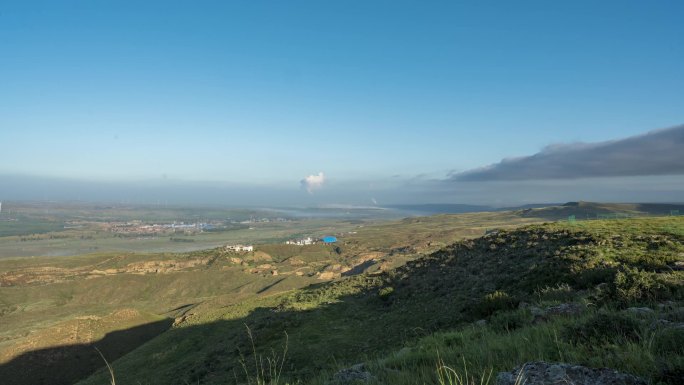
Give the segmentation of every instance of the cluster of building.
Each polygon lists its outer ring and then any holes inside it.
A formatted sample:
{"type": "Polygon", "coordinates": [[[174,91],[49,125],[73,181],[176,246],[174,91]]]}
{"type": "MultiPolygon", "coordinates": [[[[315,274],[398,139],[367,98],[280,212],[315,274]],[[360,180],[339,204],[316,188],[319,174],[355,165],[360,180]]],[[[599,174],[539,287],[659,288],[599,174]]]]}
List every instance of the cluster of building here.
{"type": "Polygon", "coordinates": [[[276,218],[260,218],[252,217],[248,220],[238,221],[231,221],[231,223],[249,224],[254,223],[262,223],[281,222],[291,222],[291,220],[289,219],[280,217],[276,218]]]}
{"type": "Polygon", "coordinates": [[[250,252],[254,251],[254,247],[251,245],[247,245],[238,244],[234,245],[228,245],[224,248],[228,251],[235,252],[250,252]]]}
{"type": "Polygon", "coordinates": [[[296,245],[301,245],[299,246],[307,245],[311,245],[317,243],[310,237],[305,238],[286,241],[285,244],[296,245]]]}
{"type": "Polygon", "coordinates": [[[193,223],[187,223],[182,222],[178,223],[160,224],[145,224],[139,221],[131,221],[133,222],[119,223],[108,223],[104,225],[105,229],[112,232],[122,234],[164,234],[180,232],[194,233],[214,229],[215,225],[201,222],[193,223]]]}
{"type": "Polygon", "coordinates": [[[337,242],[337,238],[333,236],[325,236],[316,241],[311,237],[286,241],[285,244],[296,245],[301,245],[299,246],[308,245],[312,245],[318,243],[319,241],[325,244],[328,244],[337,242]]]}

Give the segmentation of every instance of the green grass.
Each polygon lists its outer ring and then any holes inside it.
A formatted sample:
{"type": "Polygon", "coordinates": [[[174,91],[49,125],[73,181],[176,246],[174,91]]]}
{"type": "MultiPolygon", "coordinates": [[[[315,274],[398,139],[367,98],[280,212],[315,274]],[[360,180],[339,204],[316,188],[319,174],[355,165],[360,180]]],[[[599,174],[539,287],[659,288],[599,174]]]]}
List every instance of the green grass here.
{"type": "MultiPolygon", "coordinates": [[[[638,375],[653,381],[668,383],[668,373],[672,372],[674,367],[682,368],[684,357],[681,346],[671,345],[663,351],[663,336],[670,332],[664,329],[650,330],[647,322],[633,320],[632,329],[621,330],[617,333],[610,335],[610,341],[589,340],[579,343],[570,338],[564,337],[567,331],[587,324],[594,325],[594,319],[603,313],[591,312],[576,318],[556,318],[542,324],[533,324],[528,321],[525,325],[513,330],[504,330],[491,326],[482,327],[469,325],[450,332],[438,332],[411,343],[398,351],[366,361],[378,384],[435,384],[441,382],[435,374],[435,364],[438,359],[445,365],[455,370],[461,378],[468,378],[467,383],[494,383],[491,373],[509,370],[525,362],[534,361],[567,362],[594,367],[608,367],[638,375]]],[[[330,374],[326,373],[308,382],[312,384],[323,384],[330,374]]],[[[614,310],[604,314],[611,318],[622,318],[623,314],[614,310]]],[[[677,331],[680,341],[684,332],[677,331]]],[[[615,332],[610,326],[605,332],[615,332]]]]}
{"type": "MultiPolygon", "coordinates": [[[[270,253],[281,275],[244,273],[262,263],[246,259],[247,267],[233,264],[220,249],[178,253],[99,253],[75,257],[7,259],[0,261],[0,273],[24,269],[116,269],[133,263],[210,258],[210,264],[164,274],[120,274],[86,279],[75,274],[57,282],[0,288],[0,316],[4,327],[0,334],[0,351],[40,330],[54,330],[77,316],[105,316],[120,308],[131,308],[165,317],[187,315],[181,323],[112,363],[119,383],[184,383],[225,384],[249,379],[240,366],[240,356],[247,360],[268,356],[282,348],[284,332],[289,334],[289,353],[280,381],[318,381],[342,366],[364,361],[372,364],[430,336],[463,331],[481,317],[489,320],[487,337],[528,329],[527,313],[516,308],[522,303],[546,304],[581,300],[615,313],[626,307],[682,299],[682,272],[673,272],[672,265],[683,258],[684,217],[673,217],[535,224],[541,220],[534,211],[445,215],[374,224],[345,223],[344,228],[326,220],[306,222],[322,234],[354,229],[355,234],[344,233],[335,247],[320,245],[302,247],[277,244],[259,245],[256,249],[270,253]],[[294,271],[288,259],[301,259],[315,272],[330,264],[350,265],[372,254],[383,265],[399,267],[383,274],[375,265],[370,274],[351,277],[326,284],[307,277],[281,274],[294,271]],[[256,349],[252,350],[244,331],[245,323],[252,329],[256,349]],[[486,228],[497,228],[501,231],[480,238],[486,228]]],[[[673,358],[664,362],[644,361],[650,369],[637,371],[652,379],[658,378],[656,367],[674,365],[664,373],[677,373],[676,348],[660,346],[658,352],[667,351],[673,358]]],[[[293,223],[264,228],[258,237],[276,240],[300,230],[293,223]]],[[[479,366],[476,355],[469,364],[469,382],[495,366],[479,366]]],[[[425,367],[425,383],[437,381],[437,355],[425,367]]],[[[445,349],[444,364],[462,374],[462,361],[453,361],[445,349]]],[[[85,382],[93,384],[107,382],[104,372],[85,382]]],[[[544,216],[566,214],[567,208],[542,211],[544,216]]],[[[653,341],[678,341],[658,334],[653,341]]],[[[423,377],[403,374],[421,384],[423,377]]],[[[204,235],[189,238],[202,242],[204,235]]],[[[55,238],[49,242],[72,242],[55,238]]]]}
{"type": "MultiPolygon", "coordinates": [[[[407,384],[438,383],[438,359],[475,384],[493,371],[510,370],[526,361],[539,359],[609,367],[639,375],[655,383],[667,383],[683,369],[684,356],[676,344],[666,342],[680,338],[671,331],[649,328],[653,317],[678,317],[676,310],[657,313],[647,319],[633,320],[621,310],[628,306],[652,306],[674,300],[672,307],[682,307],[684,273],[669,268],[673,262],[683,260],[684,246],[677,232],[684,228],[684,217],[581,222],[580,226],[567,223],[533,225],[456,243],[385,274],[356,276],[336,282],[226,305],[219,301],[207,300],[183,323],[113,363],[120,383],[182,383],[223,384],[236,382],[235,373],[240,373],[239,357],[250,357],[250,341],[244,334],[244,323],[252,329],[256,350],[251,355],[263,355],[282,346],[284,330],[289,334],[289,349],[282,380],[318,384],[330,379],[335,370],[360,362],[367,363],[377,383],[407,384]],[[584,303],[591,309],[579,317],[560,317],[534,324],[529,310],[517,307],[524,302],[542,307],[557,304],[562,300],[584,303]],[[574,334],[599,328],[599,334],[573,339],[574,334]],[[490,321],[486,327],[471,326],[481,317],[490,321]],[[620,321],[618,330],[609,328],[620,321]]],[[[81,384],[100,384],[107,376],[101,372],[81,384]]],[[[237,383],[248,381],[238,374],[237,383]]]]}

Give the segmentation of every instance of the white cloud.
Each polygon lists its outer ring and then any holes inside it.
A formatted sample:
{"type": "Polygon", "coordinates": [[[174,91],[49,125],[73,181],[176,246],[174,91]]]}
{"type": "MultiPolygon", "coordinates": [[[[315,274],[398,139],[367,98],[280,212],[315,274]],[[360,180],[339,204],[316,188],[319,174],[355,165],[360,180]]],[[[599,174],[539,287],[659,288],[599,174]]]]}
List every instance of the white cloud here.
{"type": "Polygon", "coordinates": [[[320,189],[325,182],[325,177],[323,172],[320,172],[316,175],[310,175],[300,181],[303,190],[304,188],[308,193],[312,194],[314,190],[320,189]]]}

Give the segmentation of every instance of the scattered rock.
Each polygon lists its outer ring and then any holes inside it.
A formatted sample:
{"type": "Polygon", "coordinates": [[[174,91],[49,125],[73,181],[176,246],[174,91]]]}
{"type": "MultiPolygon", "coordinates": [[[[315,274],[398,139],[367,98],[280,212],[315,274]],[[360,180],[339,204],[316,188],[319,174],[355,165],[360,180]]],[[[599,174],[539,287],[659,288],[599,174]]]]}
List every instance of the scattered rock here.
{"type": "Polygon", "coordinates": [[[594,369],[578,365],[559,363],[549,363],[540,361],[538,362],[530,362],[516,368],[510,372],[500,372],[497,376],[496,385],[512,385],[522,383],[529,385],[558,385],[563,384],[586,385],[646,385],[646,381],[633,375],[619,372],[615,370],[606,368],[594,369]],[[521,379],[517,379],[520,374],[521,379]]]}
{"type": "MultiPolygon", "coordinates": [[[[211,260],[208,258],[202,258],[200,259],[178,260],[160,260],[137,262],[127,264],[124,268],[116,269],[116,273],[143,274],[147,274],[168,273],[177,271],[206,265],[211,260]]],[[[112,269],[105,270],[105,274],[112,274],[112,269]]]]}
{"type": "Polygon", "coordinates": [[[368,382],[372,377],[370,373],[365,370],[365,365],[362,363],[351,366],[350,368],[343,369],[334,374],[332,384],[339,385],[353,384],[360,382],[368,382]]]}
{"type": "Polygon", "coordinates": [[[667,310],[671,310],[676,309],[677,303],[673,301],[665,301],[661,303],[660,303],[657,305],[659,310],[663,311],[667,310]]]}
{"type": "Polygon", "coordinates": [[[655,311],[653,309],[646,307],[631,307],[626,309],[627,312],[634,314],[641,315],[646,315],[651,314],[655,311]]]}
{"type": "Polygon", "coordinates": [[[665,319],[657,319],[650,324],[650,328],[652,329],[667,328],[671,328],[684,330],[684,322],[673,322],[669,320],[665,319]]]}
{"type": "Polygon", "coordinates": [[[293,258],[288,259],[288,263],[293,266],[295,266],[304,265],[305,263],[301,258],[295,257],[291,257],[293,258]]]}
{"type": "Polygon", "coordinates": [[[542,309],[538,307],[534,306],[530,306],[529,309],[531,314],[536,317],[542,317],[546,315],[546,312],[542,309]]]}
{"type": "Polygon", "coordinates": [[[564,303],[559,305],[550,307],[546,309],[546,314],[553,316],[557,315],[572,316],[581,314],[586,308],[582,305],[577,303],[564,303]]]}
{"type": "Polygon", "coordinates": [[[564,303],[562,304],[542,309],[536,306],[527,305],[523,308],[528,308],[533,318],[533,323],[537,323],[546,322],[549,317],[558,316],[575,316],[581,314],[585,309],[584,305],[576,303],[564,303]]]}
{"type": "Polygon", "coordinates": [[[658,320],[654,320],[650,325],[651,330],[652,329],[656,329],[670,326],[672,323],[671,321],[664,319],[656,319],[658,320]]]}
{"type": "Polygon", "coordinates": [[[408,347],[404,347],[397,352],[395,354],[396,357],[402,357],[407,355],[411,353],[412,349],[408,347]]]}
{"type": "Polygon", "coordinates": [[[339,276],[341,274],[330,271],[325,271],[327,272],[322,272],[318,274],[318,279],[325,280],[331,280],[339,276]]]}

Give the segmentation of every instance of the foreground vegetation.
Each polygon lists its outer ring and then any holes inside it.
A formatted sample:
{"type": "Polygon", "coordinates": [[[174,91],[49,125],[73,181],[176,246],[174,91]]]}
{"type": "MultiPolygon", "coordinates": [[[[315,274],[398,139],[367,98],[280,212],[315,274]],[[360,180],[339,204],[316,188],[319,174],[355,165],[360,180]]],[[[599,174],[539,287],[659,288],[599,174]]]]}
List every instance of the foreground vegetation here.
{"type": "MultiPolygon", "coordinates": [[[[8,258],[0,260],[0,372],[5,383],[29,383],[70,384],[102,366],[102,360],[92,347],[93,342],[109,360],[115,360],[168,329],[173,324],[182,325],[198,318],[201,313],[210,321],[214,311],[257,297],[261,298],[341,277],[386,271],[458,240],[482,235],[488,227],[511,227],[540,220],[532,216],[522,217],[520,211],[437,216],[371,224],[361,221],[308,221],[305,227],[290,221],[282,225],[292,228],[278,232],[262,228],[252,230],[262,236],[283,237],[287,235],[305,236],[308,226],[318,225],[316,232],[339,234],[340,242],[335,245],[292,246],[280,243],[258,244],[255,253],[233,254],[222,248],[182,253],[140,253],[102,252],[70,257],[8,258]]],[[[52,237],[51,242],[65,242],[64,248],[71,247],[74,239],[62,236],[89,230],[79,229],[33,236],[28,238],[52,237]]],[[[110,213],[124,217],[134,213],[110,213]]],[[[19,243],[41,243],[37,240],[19,243]]],[[[91,211],[76,214],[91,215],[91,211]]],[[[160,212],[161,216],[175,214],[160,212]]]]}
{"type": "MultiPolygon", "coordinates": [[[[641,376],[651,383],[678,384],[684,372],[684,271],[684,217],[674,217],[545,224],[495,232],[480,238],[458,242],[391,271],[354,276],[331,283],[231,304],[207,300],[171,329],[113,363],[118,383],[167,384],[199,383],[206,384],[246,383],[255,377],[240,364],[283,351],[287,332],[288,350],[279,382],[322,384],[330,382],[339,369],[363,362],[374,383],[410,384],[439,383],[437,364],[441,361],[472,383],[492,383],[498,371],[507,370],[531,360],[548,360],[611,368],[641,376]],[[256,349],[245,330],[246,324],[251,329],[256,349]]],[[[82,384],[105,384],[108,373],[100,372],[82,384]]]]}

